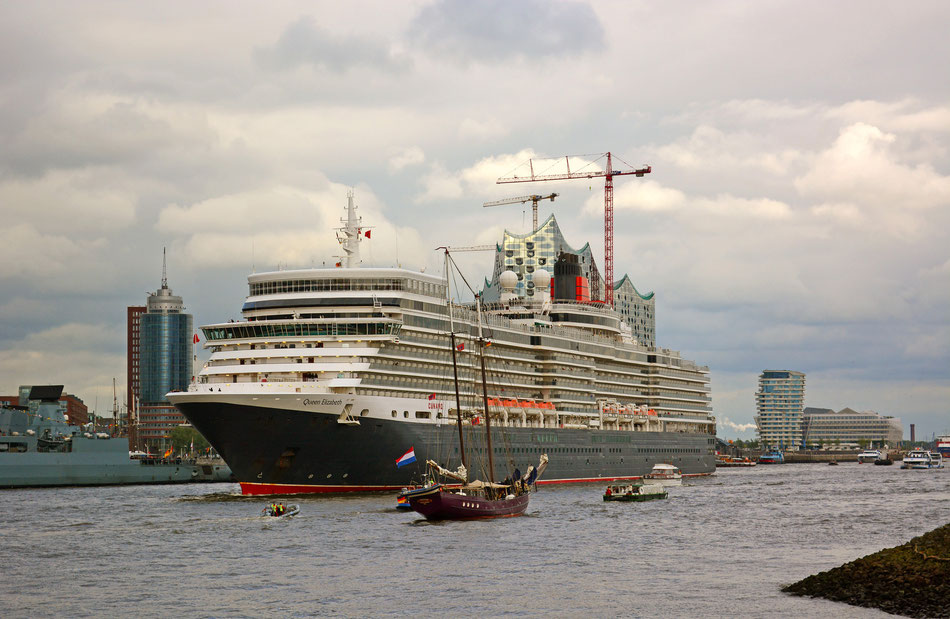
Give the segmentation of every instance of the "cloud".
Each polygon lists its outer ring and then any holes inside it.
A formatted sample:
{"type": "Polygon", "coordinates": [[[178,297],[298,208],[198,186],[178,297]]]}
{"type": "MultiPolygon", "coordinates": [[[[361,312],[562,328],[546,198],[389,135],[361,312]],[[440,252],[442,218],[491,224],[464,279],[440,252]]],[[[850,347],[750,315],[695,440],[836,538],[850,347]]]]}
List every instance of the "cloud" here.
{"type": "Polygon", "coordinates": [[[43,230],[47,234],[52,232],[73,237],[80,235],[99,234],[128,227],[135,220],[136,208],[136,195],[121,185],[123,179],[116,179],[118,175],[102,168],[81,170],[52,170],[39,177],[14,177],[0,182],[0,199],[7,225],[17,222],[30,222],[33,227],[43,230]]]}
{"type": "Polygon", "coordinates": [[[851,202],[874,208],[883,214],[887,211],[903,215],[899,223],[896,217],[886,217],[887,223],[900,224],[903,232],[908,233],[916,229],[919,221],[916,217],[906,217],[912,211],[950,205],[950,176],[942,176],[928,164],[910,166],[902,164],[892,152],[891,148],[898,139],[895,134],[882,132],[879,128],[863,123],[856,123],[842,129],[834,144],[817,155],[810,170],[795,180],[795,186],[804,196],[839,202],[851,202]]]}
{"type": "Polygon", "coordinates": [[[902,99],[894,101],[856,100],[826,110],[824,116],[850,124],[864,123],[878,127],[883,127],[887,130],[911,133],[933,132],[944,133],[950,131],[950,106],[927,106],[914,99],[902,99]]]}
{"type": "Polygon", "coordinates": [[[717,425],[720,430],[724,427],[728,428],[736,432],[744,433],[753,430],[757,427],[755,423],[751,423],[739,424],[732,421],[727,417],[723,416],[717,419],[717,425]]]}
{"type": "Polygon", "coordinates": [[[422,9],[410,25],[408,37],[429,54],[450,58],[468,63],[494,63],[515,58],[528,58],[574,57],[580,54],[600,51],[606,48],[604,29],[592,8],[585,3],[567,1],[554,3],[541,0],[526,0],[514,3],[501,0],[470,2],[463,0],[439,0],[422,9]]]}
{"type": "Polygon", "coordinates": [[[718,173],[724,170],[739,168],[746,173],[766,173],[780,176],[788,173],[801,158],[801,153],[794,149],[786,148],[771,151],[772,145],[765,142],[764,137],[746,132],[728,133],[709,125],[700,125],[686,139],[658,148],[657,153],[663,161],[685,169],[712,170],[718,173]]]}
{"type": "Polygon", "coordinates": [[[484,197],[497,196],[502,193],[494,187],[498,178],[508,175],[513,170],[518,168],[535,155],[533,151],[526,149],[513,154],[507,154],[483,158],[471,166],[455,172],[447,170],[442,164],[434,163],[422,178],[423,192],[415,197],[417,202],[429,202],[446,199],[457,199],[465,195],[484,197]]]}
{"type": "Polygon", "coordinates": [[[49,278],[66,274],[83,258],[87,252],[95,248],[102,248],[105,244],[104,240],[74,240],[70,236],[57,234],[45,234],[36,229],[32,224],[22,223],[0,229],[0,280],[11,279],[49,278]]]}
{"type": "MultiPolygon", "coordinates": [[[[626,183],[614,189],[614,207],[618,210],[657,212],[662,211],[669,211],[681,208],[688,202],[687,196],[680,190],[664,186],[653,180],[626,183]]],[[[599,195],[593,195],[586,201],[584,209],[587,213],[602,215],[604,211],[603,189],[599,195]]]]}
{"type": "Polygon", "coordinates": [[[480,141],[497,139],[507,134],[507,130],[502,123],[493,118],[486,119],[481,121],[470,118],[466,118],[460,123],[458,133],[461,140],[476,140],[480,141]]]}
{"type": "MultiPolygon", "coordinates": [[[[329,183],[318,191],[285,185],[255,189],[237,194],[214,197],[189,206],[169,205],[160,212],[157,227],[160,231],[177,236],[187,262],[211,269],[255,266],[258,270],[274,268],[307,268],[333,263],[342,252],[332,230],[341,226],[340,220],[345,214],[348,188],[339,184],[329,183]]],[[[368,188],[356,190],[357,215],[374,230],[371,239],[360,244],[364,264],[383,263],[389,265],[401,260],[424,265],[429,256],[418,232],[414,228],[393,226],[382,214],[383,206],[368,188]]]]}
{"type": "Polygon", "coordinates": [[[409,166],[419,165],[425,161],[425,156],[423,150],[418,147],[411,147],[407,148],[399,149],[389,158],[388,166],[391,171],[398,171],[409,166]]]}
{"type": "Polygon", "coordinates": [[[111,378],[118,378],[120,389],[124,383],[125,371],[125,330],[106,323],[81,323],[71,322],[28,334],[19,341],[10,342],[8,348],[0,349],[0,376],[2,380],[0,387],[4,393],[15,393],[18,385],[43,384],[65,384],[67,392],[77,394],[86,399],[86,405],[93,409],[94,402],[88,400],[93,392],[101,391],[105,402],[107,392],[111,403],[111,378]]]}
{"type": "Polygon", "coordinates": [[[377,38],[365,36],[340,36],[330,32],[319,24],[313,17],[306,16],[298,19],[287,27],[273,46],[259,48],[253,54],[260,65],[269,69],[281,71],[306,66],[342,74],[356,67],[367,67],[381,71],[404,71],[410,66],[408,57],[392,49],[377,38]]]}

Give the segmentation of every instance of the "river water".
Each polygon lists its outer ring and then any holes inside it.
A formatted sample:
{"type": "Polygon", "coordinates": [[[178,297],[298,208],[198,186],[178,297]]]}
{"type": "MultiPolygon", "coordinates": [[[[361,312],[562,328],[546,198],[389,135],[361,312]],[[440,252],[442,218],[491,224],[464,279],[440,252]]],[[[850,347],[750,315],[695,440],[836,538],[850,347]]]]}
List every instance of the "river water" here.
{"type": "Polygon", "coordinates": [[[514,616],[759,617],[872,617],[886,614],[832,602],[787,596],[779,591],[783,585],[907,540],[950,521],[950,470],[923,471],[847,463],[834,467],[818,464],[760,466],[750,469],[726,469],[670,489],[670,499],[641,503],[603,503],[603,485],[544,486],[534,495],[524,517],[489,521],[430,523],[417,519],[415,512],[396,512],[392,494],[291,499],[302,508],[297,517],[275,521],[258,516],[266,500],[240,496],[237,484],[210,484],[17,490],[0,491],[0,526],[3,554],[0,603],[4,617],[83,616],[206,617],[417,616],[448,617],[514,616]]]}

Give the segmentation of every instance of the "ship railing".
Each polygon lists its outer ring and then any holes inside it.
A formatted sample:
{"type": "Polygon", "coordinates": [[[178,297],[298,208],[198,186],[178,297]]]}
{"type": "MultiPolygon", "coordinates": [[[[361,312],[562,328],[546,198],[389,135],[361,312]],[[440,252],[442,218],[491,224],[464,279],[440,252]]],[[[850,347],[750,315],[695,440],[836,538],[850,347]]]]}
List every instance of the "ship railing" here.
{"type": "Polygon", "coordinates": [[[240,382],[236,383],[226,382],[191,383],[186,391],[201,393],[205,392],[238,393],[244,394],[249,393],[328,393],[329,389],[326,380],[314,381],[297,381],[276,380],[263,382],[240,382]]]}

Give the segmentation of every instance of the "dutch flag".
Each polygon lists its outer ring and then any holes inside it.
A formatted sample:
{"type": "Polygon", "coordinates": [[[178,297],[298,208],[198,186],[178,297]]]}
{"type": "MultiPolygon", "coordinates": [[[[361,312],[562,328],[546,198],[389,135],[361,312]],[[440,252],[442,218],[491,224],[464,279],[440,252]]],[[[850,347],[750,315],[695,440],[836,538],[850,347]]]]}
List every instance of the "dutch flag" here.
{"type": "Polygon", "coordinates": [[[396,460],[396,464],[397,468],[416,462],[416,458],[413,447],[402,456],[396,460]]]}

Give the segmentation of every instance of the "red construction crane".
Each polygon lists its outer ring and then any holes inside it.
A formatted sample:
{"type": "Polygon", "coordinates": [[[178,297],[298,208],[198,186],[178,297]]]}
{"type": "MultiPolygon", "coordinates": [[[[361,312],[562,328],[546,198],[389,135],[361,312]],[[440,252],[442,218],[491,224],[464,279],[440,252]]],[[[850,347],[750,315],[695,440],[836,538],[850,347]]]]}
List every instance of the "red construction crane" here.
{"type": "MultiPolygon", "coordinates": [[[[604,300],[608,305],[613,306],[612,286],[614,282],[613,237],[613,177],[627,175],[644,176],[652,171],[651,165],[637,169],[616,157],[630,169],[613,169],[612,152],[597,155],[579,155],[574,158],[583,157],[583,165],[573,171],[571,169],[570,156],[564,156],[563,161],[566,166],[566,172],[544,173],[561,164],[562,158],[537,160],[546,164],[543,172],[535,173],[535,159],[528,159],[528,176],[514,175],[497,179],[497,184],[533,182],[584,178],[605,177],[605,217],[604,300]],[[606,165],[604,169],[599,169],[598,162],[606,157],[606,165]]],[[[521,170],[525,164],[521,164],[515,171],[521,170]]]]}
{"type": "Polygon", "coordinates": [[[543,196],[539,195],[522,196],[504,199],[495,201],[485,202],[482,207],[488,207],[520,203],[524,203],[528,201],[532,201],[533,225],[532,230],[537,230],[538,226],[538,203],[540,200],[549,199],[553,202],[555,197],[560,194],[555,193],[543,196]]]}

